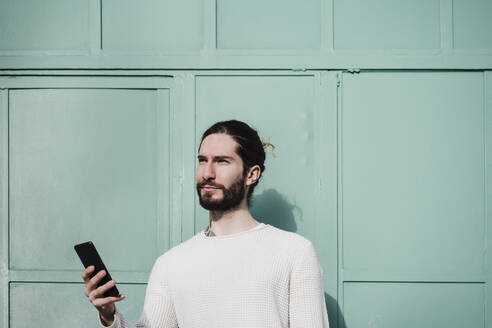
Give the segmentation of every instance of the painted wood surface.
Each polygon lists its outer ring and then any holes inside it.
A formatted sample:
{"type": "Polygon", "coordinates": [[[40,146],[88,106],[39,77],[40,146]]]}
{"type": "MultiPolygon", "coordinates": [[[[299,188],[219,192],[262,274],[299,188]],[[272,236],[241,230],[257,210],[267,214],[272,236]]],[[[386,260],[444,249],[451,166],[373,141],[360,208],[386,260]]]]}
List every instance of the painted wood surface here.
{"type": "Polygon", "coordinates": [[[133,323],[139,316],[150,267],[157,256],[207,226],[206,212],[198,206],[195,189],[196,152],[202,131],[214,121],[230,118],[245,119],[276,147],[275,154],[267,154],[267,171],[255,194],[252,212],[259,220],[305,236],[314,242],[324,273],[325,297],[332,327],[488,327],[492,325],[492,273],[490,201],[492,78],[492,6],[489,0],[376,0],[238,1],[234,0],[138,1],[91,0],[73,1],[0,0],[0,327],[59,326],[94,327],[98,318],[84,297],[80,274],[81,266],[71,246],[92,238],[127,298],[120,306],[133,323]],[[58,310],[69,299],[71,316],[64,317],[58,310]]]}
{"type": "Polygon", "coordinates": [[[492,68],[492,13],[490,0],[372,0],[307,0],[299,2],[294,0],[244,1],[230,0],[142,1],[89,0],[71,1],[51,0],[40,3],[34,0],[5,0],[0,2],[0,68],[71,68],[232,69],[379,69],[383,68],[394,69],[477,69],[492,68]]]}

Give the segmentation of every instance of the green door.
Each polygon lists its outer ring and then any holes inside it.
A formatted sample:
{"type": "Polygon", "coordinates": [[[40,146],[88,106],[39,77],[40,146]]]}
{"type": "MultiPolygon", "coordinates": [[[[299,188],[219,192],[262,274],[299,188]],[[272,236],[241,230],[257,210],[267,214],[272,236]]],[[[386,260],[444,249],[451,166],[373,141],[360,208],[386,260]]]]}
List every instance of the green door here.
{"type": "MultiPolygon", "coordinates": [[[[337,72],[296,73],[266,73],[238,72],[226,74],[222,73],[195,76],[196,132],[195,148],[197,151],[202,133],[216,121],[231,119],[242,120],[252,125],[258,132],[263,141],[268,141],[275,146],[274,153],[267,151],[264,174],[255,190],[252,201],[252,214],[258,221],[270,224],[279,228],[301,234],[313,242],[323,269],[325,295],[331,327],[336,327],[337,309],[337,275],[336,182],[336,126],[337,72]]],[[[195,201],[196,223],[196,232],[204,228],[208,225],[208,212],[204,210],[195,201]]]]}
{"type": "Polygon", "coordinates": [[[168,158],[170,98],[173,81],[169,78],[101,77],[55,77],[33,78],[1,79],[3,89],[0,94],[1,132],[1,187],[2,279],[1,292],[3,307],[3,327],[57,327],[61,326],[92,327],[97,324],[97,314],[83,294],[84,288],[80,275],[83,268],[73,249],[74,244],[89,240],[93,241],[113,276],[120,284],[121,292],[128,295],[128,301],[120,303],[122,309],[133,322],[140,315],[148,274],[156,257],[169,248],[170,225],[168,212],[169,196],[168,158]]]}
{"type": "Polygon", "coordinates": [[[484,74],[480,72],[363,72],[359,74],[343,74],[341,101],[339,111],[339,215],[338,219],[339,243],[339,302],[348,327],[485,327],[485,309],[488,292],[486,240],[486,215],[484,89],[484,74]]]}

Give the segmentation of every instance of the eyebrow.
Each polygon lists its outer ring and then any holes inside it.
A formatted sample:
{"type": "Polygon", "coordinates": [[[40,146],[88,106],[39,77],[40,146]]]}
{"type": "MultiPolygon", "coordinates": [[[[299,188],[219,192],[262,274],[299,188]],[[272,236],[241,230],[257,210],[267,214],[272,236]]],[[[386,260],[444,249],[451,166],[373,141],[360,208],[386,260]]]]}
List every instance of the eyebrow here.
{"type": "MultiPolygon", "coordinates": [[[[222,159],[233,160],[234,158],[230,156],[222,155],[220,156],[214,156],[213,159],[218,160],[222,159]]],[[[198,155],[197,158],[198,159],[206,159],[206,156],[202,155],[198,155]]]]}

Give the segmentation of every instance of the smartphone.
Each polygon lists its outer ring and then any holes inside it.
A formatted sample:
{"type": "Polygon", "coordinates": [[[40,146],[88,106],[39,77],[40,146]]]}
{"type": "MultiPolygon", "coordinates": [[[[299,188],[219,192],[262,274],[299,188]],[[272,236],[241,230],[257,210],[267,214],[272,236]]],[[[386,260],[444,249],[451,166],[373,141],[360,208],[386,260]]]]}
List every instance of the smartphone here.
{"type": "MultiPolygon", "coordinates": [[[[106,274],[101,280],[98,284],[98,287],[108,282],[112,279],[109,273],[99,255],[94,245],[91,241],[90,241],[73,246],[83,264],[85,268],[91,265],[95,265],[95,270],[91,273],[90,278],[91,278],[101,270],[105,270],[106,274]]],[[[117,297],[121,296],[115,285],[107,291],[102,295],[105,297],[112,296],[117,297]]]]}

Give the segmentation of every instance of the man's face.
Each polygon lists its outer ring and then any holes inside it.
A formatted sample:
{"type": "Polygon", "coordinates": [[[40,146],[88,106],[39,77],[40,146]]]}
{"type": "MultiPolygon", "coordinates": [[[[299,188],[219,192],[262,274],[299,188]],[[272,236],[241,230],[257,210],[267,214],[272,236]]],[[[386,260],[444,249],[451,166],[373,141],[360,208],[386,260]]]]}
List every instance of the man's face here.
{"type": "Polygon", "coordinates": [[[197,191],[201,206],[207,210],[216,211],[225,211],[237,207],[245,197],[245,179],[242,160],[235,150],[238,145],[231,136],[224,134],[211,134],[204,139],[201,145],[198,156],[197,179],[197,191]]]}

